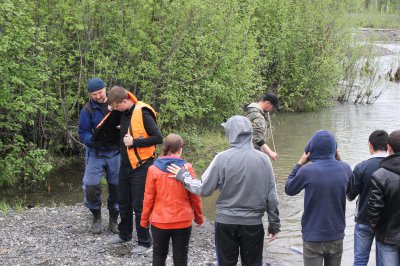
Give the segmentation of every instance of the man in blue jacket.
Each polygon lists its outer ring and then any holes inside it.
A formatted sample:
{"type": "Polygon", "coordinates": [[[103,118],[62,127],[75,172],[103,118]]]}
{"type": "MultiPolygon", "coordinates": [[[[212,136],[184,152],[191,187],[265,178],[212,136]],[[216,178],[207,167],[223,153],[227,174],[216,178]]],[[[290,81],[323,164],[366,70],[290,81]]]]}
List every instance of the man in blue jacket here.
{"type": "Polygon", "coordinates": [[[108,108],[105,84],[101,78],[94,78],[89,80],[87,87],[90,97],[90,99],[81,110],[79,124],[79,132],[80,140],[86,145],[86,151],[85,155],[86,163],[82,186],[84,193],[84,202],[86,207],[89,208],[94,217],[91,226],[91,231],[96,234],[101,233],[102,229],[101,206],[101,195],[102,191],[101,180],[105,172],[108,188],[108,194],[107,207],[109,211],[109,222],[108,229],[114,233],[118,233],[117,223],[118,215],[118,180],[120,161],[119,143],[104,143],[98,140],[94,140],[93,136],[97,126],[109,112],[108,108]]]}
{"type": "Polygon", "coordinates": [[[370,134],[368,143],[371,156],[370,158],[356,165],[353,171],[352,177],[350,179],[347,190],[347,196],[348,200],[353,201],[358,195],[357,204],[357,209],[355,215],[354,242],[354,266],[364,266],[368,264],[370,252],[374,237],[374,233],[368,219],[368,200],[370,196],[371,188],[371,177],[374,172],[380,168],[380,162],[386,157],[387,153],[388,133],[384,130],[375,130],[370,134]]]}
{"type": "Polygon", "coordinates": [[[306,146],[303,154],[289,176],[285,188],[285,193],[290,196],[298,195],[304,188],[304,210],[301,221],[302,228],[303,248],[303,255],[304,265],[313,266],[332,265],[330,266],[340,265],[343,251],[343,242],[345,226],[346,189],[352,172],[350,166],[346,163],[338,160],[339,156],[337,152],[337,144],[332,133],[326,130],[320,130],[315,133],[306,146]]]}

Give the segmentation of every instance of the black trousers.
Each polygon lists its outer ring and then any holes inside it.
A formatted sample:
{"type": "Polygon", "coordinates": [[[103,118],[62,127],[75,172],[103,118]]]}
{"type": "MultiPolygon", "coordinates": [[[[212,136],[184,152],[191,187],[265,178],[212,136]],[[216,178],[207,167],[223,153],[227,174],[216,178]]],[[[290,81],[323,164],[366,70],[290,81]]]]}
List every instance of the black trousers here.
{"type": "Polygon", "coordinates": [[[264,236],[264,228],[262,224],[256,225],[242,225],[224,224],[215,222],[215,241],[218,265],[223,266],[231,266],[237,265],[239,253],[240,252],[241,261],[243,266],[256,266],[262,265],[262,260],[264,236]]]}
{"type": "Polygon", "coordinates": [[[135,222],[138,241],[138,245],[141,246],[150,247],[152,241],[148,227],[147,229],[140,226],[140,223],[142,212],[146,178],[148,169],[152,164],[154,160],[148,160],[140,167],[132,170],[130,166],[128,167],[122,164],[119,173],[119,209],[121,220],[118,226],[120,232],[119,235],[121,239],[128,240],[132,239],[133,225],[133,211],[135,214],[135,222]]]}
{"type": "Polygon", "coordinates": [[[191,232],[192,227],[185,228],[179,229],[161,229],[156,227],[152,225],[151,229],[153,240],[153,266],[165,266],[166,260],[169,250],[169,242],[171,238],[172,240],[173,258],[174,266],[186,266],[188,259],[188,251],[191,232]]]}

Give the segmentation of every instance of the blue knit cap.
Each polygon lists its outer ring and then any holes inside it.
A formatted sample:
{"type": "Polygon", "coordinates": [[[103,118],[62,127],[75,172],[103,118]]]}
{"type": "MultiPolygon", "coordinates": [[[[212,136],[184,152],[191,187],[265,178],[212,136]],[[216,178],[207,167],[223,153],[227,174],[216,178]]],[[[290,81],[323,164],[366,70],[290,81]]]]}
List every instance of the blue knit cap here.
{"type": "Polygon", "coordinates": [[[93,92],[105,88],[105,84],[102,79],[98,78],[94,78],[90,79],[87,85],[87,88],[88,92],[93,92]]]}

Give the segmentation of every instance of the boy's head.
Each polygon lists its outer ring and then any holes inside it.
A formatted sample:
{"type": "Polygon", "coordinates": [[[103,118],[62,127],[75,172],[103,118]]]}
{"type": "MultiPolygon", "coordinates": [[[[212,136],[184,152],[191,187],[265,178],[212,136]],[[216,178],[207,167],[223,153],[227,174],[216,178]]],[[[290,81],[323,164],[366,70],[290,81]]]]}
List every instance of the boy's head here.
{"type": "Polygon", "coordinates": [[[388,146],[389,154],[392,154],[400,152],[400,130],[396,130],[391,133],[388,138],[388,146]]]}
{"type": "Polygon", "coordinates": [[[388,137],[388,133],[384,130],[376,130],[372,132],[369,137],[369,143],[371,144],[373,151],[387,151],[388,137]]]}
{"type": "Polygon", "coordinates": [[[184,143],[182,138],[179,135],[171,133],[166,137],[162,147],[163,154],[164,156],[174,154],[178,154],[179,152],[179,156],[182,152],[182,148],[184,143]]]}
{"type": "Polygon", "coordinates": [[[115,86],[113,87],[112,87],[108,94],[108,98],[107,102],[113,109],[114,110],[120,111],[122,112],[127,110],[132,106],[132,102],[130,99],[128,95],[128,91],[124,88],[120,86],[115,86]]]}

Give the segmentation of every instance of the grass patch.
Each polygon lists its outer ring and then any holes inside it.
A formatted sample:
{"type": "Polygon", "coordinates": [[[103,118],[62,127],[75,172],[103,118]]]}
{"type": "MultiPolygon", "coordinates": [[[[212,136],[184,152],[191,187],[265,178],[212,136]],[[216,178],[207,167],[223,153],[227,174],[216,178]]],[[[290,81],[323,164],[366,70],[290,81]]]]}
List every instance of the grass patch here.
{"type": "Polygon", "coordinates": [[[10,212],[11,208],[9,204],[8,203],[4,201],[0,201],[0,213],[6,215],[10,212]]]}
{"type": "Polygon", "coordinates": [[[24,205],[24,201],[21,199],[17,199],[12,203],[8,203],[8,202],[3,200],[1,201],[0,202],[0,213],[7,215],[12,210],[13,210],[18,213],[20,213],[24,211],[25,209],[24,205]]]}
{"type": "Polygon", "coordinates": [[[348,16],[351,24],[355,27],[369,28],[390,29],[400,29],[400,14],[393,14],[381,13],[377,11],[365,11],[361,13],[349,13],[348,16]]]}
{"type": "Polygon", "coordinates": [[[228,141],[226,137],[222,130],[215,130],[199,132],[194,130],[190,133],[182,132],[178,132],[177,134],[181,135],[185,142],[182,157],[187,161],[193,164],[195,170],[197,175],[200,176],[206,169],[209,164],[217,153],[227,149],[229,146],[228,141]]]}
{"type": "Polygon", "coordinates": [[[14,201],[13,208],[17,213],[20,213],[24,211],[25,207],[24,208],[24,203],[22,199],[17,199],[14,201]]]}

